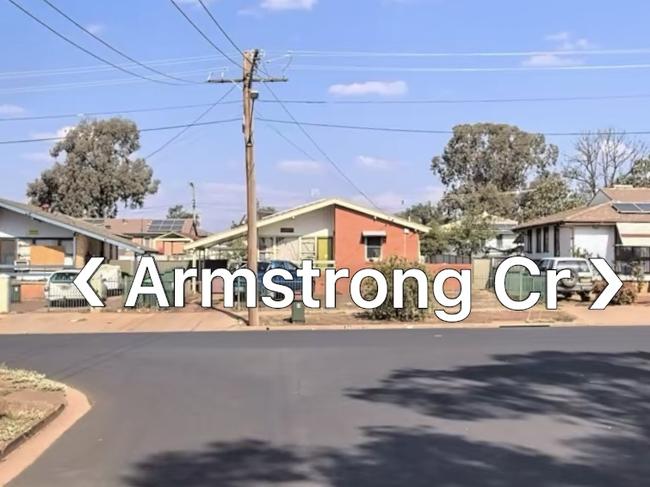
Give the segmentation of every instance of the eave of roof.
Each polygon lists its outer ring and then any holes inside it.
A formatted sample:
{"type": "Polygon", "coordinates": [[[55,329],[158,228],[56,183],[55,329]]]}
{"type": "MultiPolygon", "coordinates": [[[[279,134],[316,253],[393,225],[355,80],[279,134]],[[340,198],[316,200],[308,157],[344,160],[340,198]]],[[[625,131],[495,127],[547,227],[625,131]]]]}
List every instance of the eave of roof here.
{"type": "MultiPolygon", "coordinates": [[[[310,203],[268,216],[259,220],[257,226],[260,228],[318,210],[330,206],[339,206],[354,211],[369,215],[381,220],[396,224],[423,233],[427,233],[430,229],[428,226],[409,221],[403,218],[387,214],[378,210],[370,209],[342,199],[336,198],[318,200],[310,203]]],[[[221,232],[216,233],[204,238],[198,240],[186,246],[186,250],[193,250],[212,247],[213,245],[236,238],[247,233],[247,225],[241,225],[235,228],[221,232]]]]}
{"type": "Polygon", "coordinates": [[[0,198],[0,207],[28,216],[33,219],[75,232],[92,238],[101,241],[109,243],[138,254],[151,253],[156,251],[133,243],[132,241],[125,239],[92,224],[87,223],[80,219],[57,213],[50,213],[31,205],[16,202],[2,198],[0,198]]]}

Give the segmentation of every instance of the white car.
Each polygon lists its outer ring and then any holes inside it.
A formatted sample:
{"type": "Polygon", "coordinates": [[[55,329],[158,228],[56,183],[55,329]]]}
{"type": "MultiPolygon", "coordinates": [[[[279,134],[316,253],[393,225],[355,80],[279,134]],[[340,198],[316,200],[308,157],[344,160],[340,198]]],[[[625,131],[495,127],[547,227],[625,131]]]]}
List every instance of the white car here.
{"type": "Polygon", "coordinates": [[[591,292],[593,288],[595,276],[590,262],[584,258],[555,257],[542,259],[538,265],[541,271],[569,269],[571,272],[571,277],[562,279],[558,282],[557,289],[558,295],[568,298],[574,294],[578,294],[582,301],[589,301],[591,292]]]}
{"type": "MultiPolygon", "coordinates": [[[[57,271],[51,274],[48,279],[44,289],[45,293],[45,298],[51,306],[56,303],[61,303],[85,301],[85,299],[73,282],[81,270],[72,269],[57,271]]],[[[91,280],[91,286],[102,300],[106,299],[108,292],[106,285],[102,279],[93,277],[91,280]]]]}

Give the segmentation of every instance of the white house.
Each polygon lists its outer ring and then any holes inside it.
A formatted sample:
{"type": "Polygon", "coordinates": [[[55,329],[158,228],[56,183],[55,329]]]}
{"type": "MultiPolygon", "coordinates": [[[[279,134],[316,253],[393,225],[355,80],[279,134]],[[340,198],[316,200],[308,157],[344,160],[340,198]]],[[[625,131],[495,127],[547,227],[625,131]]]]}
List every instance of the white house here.
{"type": "Polygon", "coordinates": [[[516,227],[516,231],[523,235],[525,254],[534,259],[557,256],[562,257],[581,255],[604,258],[622,275],[631,275],[632,267],[636,262],[642,265],[646,274],[650,274],[650,188],[634,188],[630,186],[617,185],[611,188],[601,189],[587,206],[581,207],[525,222],[516,227]]]}
{"type": "Polygon", "coordinates": [[[120,250],[129,251],[137,255],[142,254],[151,250],[120,237],[102,227],[60,214],[47,212],[37,207],[0,198],[0,273],[10,274],[18,281],[25,283],[23,295],[27,297],[41,297],[43,285],[48,275],[56,270],[67,268],[81,268],[90,256],[102,256],[108,260],[116,259],[120,250]],[[31,290],[27,292],[27,283],[32,283],[31,290]]]}

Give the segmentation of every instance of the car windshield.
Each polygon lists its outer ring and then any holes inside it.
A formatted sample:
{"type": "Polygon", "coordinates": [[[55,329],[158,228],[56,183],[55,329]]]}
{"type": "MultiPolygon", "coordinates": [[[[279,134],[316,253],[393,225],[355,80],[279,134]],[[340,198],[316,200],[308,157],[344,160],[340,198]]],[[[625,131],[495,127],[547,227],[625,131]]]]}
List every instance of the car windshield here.
{"type": "Polygon", "coordinates": [[[77,273],[66,272],[67,273],[56,273],[51,276],[50,281],[52,283],[70,283],[74,280],[77,275],[77,273]]]}
{"type": "Polygon", "coordinates": [[[565,269],[570,269],[574,270],[578,272],[590,272],[589,264],[585,261],[581,260],[577,260],[575,261],[562,261],[558,263],[557,268],[558,270],[565,269]]]}

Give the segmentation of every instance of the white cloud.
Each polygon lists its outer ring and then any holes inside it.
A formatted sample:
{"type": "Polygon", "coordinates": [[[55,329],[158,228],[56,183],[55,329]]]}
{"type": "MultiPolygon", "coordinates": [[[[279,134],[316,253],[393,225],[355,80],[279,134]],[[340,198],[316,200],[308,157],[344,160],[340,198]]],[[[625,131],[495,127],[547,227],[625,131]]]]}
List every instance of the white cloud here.
{"type": "Polygon", "coordinates": [[[313,173],[321,171],[322,167],[320,163],[315,161],[307,160],[284,160],[279,162],[276,166],[280,171],[291,173],[313,173]]]}
{"type": "Polygon", "coordinates": [[[571,57],[563,56],[550,53],[546,53],[544,54],[535,55],[526,59],[523,63],[524,66],[538,67],[555,66],[571,66],[584,64],[583,60],[571,57]]]}
{"type": "Polygon", "coordinates": [[[25,112],[24,108],[20,106],[11,104],[0,104],[0,114],[5,115],[16,115],[21,114],[25,112]]]}
{"type": "Polygon", "coordinates": [[[103,24],[97,23],[90,23],[92,24],[88,24],[84,27],[93,34],[97,35],[105,31],[105,27],[103,24]]]}
{"type": "Polygon", "coordinates": [[[372,156],[361,155],[356,158],[358,164],[367,168],[374,169],[387,169],[396,165],[398,162],[372,156]]]}
{"type": "Polygon", "coordinates": [[[394,81],[390,82],[384,81],[367,81],[348,84],[336,84],[329,87],[329,93],[334,95],[345,96],[353,96],[374,94],[384,96],[393,96],[406,94],[408,91],[407,83],[403,81],[394,81]]]}
{"type": "Polygon", "coordinates": [[[54,132],[35,132],[31,133],[31,137],[35,139],[46,138],[61,138],[65,137],[70,130],[74,128],[74,126],[65,126],[60,128],[54,132]]]}
{"type": "Polygon", "coordinates": [[[553,46],[552,52],[534,55],[527,58],[521,63],[525,66],[541,67],[556,66],[574,66],[584,64],[585,60],[574,57],[569,57],[562,51],[579,51],[589,49],[594,47],[593,43],[585,37],[576,38],[569,32],[563,31],[561,32],[553,33],[546,36],[545,40],[555,45],[553,46]]]}
{"type": "Polygon", "coordinates": [[[264,9],[277,11],[284,10],[310,10],[316,5],[318,0],[263,0],[259,7],[264,9]]]}

